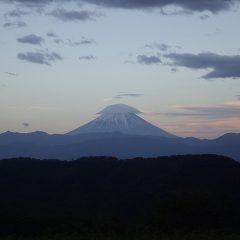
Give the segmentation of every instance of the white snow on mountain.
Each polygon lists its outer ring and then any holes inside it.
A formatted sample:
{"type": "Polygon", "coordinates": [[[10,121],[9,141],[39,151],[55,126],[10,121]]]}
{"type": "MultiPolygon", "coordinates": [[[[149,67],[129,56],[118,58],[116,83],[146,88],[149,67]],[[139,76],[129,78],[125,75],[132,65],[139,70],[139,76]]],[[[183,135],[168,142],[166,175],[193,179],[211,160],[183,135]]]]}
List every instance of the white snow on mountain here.
{"type": "Polygon", "coordinates": [[[133,107],[123,104],[116,104],[108,106],[98,113],[99,114],[106,114],[123,113],[129,113],[140,114],[141,112],[137,109],[133,107]]]}
{"type": "Polygon", "coordinates": [[[159,136],[168,137],[172,138],[177,136],[167,132],[165,130],[161,129],[146,121],[137,115],[141,113],[138,109],[132,107],[124,104],[115,104],[107,107],[98,113],[100,116],[94,120],[66,134],[69,135],[76,135],[84,133],[88,133],[111,132],[120,132],[125,134],[134,135],[144,135],[159,136]]]}

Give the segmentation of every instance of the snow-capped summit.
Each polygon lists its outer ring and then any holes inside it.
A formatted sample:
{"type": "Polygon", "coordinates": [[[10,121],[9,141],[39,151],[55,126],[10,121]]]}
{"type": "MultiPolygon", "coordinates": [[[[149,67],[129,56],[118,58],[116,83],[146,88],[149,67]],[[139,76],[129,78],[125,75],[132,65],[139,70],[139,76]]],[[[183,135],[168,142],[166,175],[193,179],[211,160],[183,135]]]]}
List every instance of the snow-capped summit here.
{"type": "Polygon", "coordinates": [[[96,114],[106,114],[123,113],[129,113],[140,114],[141,112],[137,109],[133,107],[129,106],[125,104],[116,104],[108,106],[98,113],[96,114]]]}
{"type": "Polygon", "coordinates": [[[97,133],[116,132],[120,132],[125,134],[134,135],[147,135],[168,137],[172,138],[176,136],[161,129],[146,121],[137,115],[141,113],[138,109],[132,107],[124,104],[115,104],[107,107],[98,113],[96,113],[101,115],[94,120],[66,134],[69,135],[76,135],[84,133],[97,133]]]}

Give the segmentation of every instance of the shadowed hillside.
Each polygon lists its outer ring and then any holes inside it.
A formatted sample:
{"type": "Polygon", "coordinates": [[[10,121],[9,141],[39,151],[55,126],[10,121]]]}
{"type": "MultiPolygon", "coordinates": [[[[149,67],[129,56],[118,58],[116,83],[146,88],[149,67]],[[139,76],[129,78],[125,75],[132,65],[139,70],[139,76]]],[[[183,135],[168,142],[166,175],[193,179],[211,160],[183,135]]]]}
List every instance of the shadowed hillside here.
{"type": "Polygon", "coordinates": [[[0,161],[0,231],[1,235],[15,234],[33,234],[51,229],[58,232],[63,229],[87,229],[110,229],[117,232],[136,231],[150,232],[195,231],[226,231],[235,232],[239,230],[240,202],[240,164],[228,158],[214,155],[189,155],[146,159],[119,160],[109,157],[101,157],[83,158],[73,161],[41,160],[19,158],[0,161]]]}

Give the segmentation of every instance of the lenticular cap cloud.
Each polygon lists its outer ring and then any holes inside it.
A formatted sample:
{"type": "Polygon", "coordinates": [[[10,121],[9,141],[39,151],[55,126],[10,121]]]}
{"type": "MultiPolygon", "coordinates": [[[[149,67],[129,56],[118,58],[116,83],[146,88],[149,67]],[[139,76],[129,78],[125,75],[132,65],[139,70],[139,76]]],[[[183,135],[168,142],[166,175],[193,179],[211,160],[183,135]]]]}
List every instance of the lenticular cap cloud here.
{"type": "Polygon", "coordinates": [[[137,109],[133,107],[123,104],[116,104],[108,106],[101,111],[96,114],[104,114],[121,113],[129,113],[140,114],[141,112],[137,109]]]}

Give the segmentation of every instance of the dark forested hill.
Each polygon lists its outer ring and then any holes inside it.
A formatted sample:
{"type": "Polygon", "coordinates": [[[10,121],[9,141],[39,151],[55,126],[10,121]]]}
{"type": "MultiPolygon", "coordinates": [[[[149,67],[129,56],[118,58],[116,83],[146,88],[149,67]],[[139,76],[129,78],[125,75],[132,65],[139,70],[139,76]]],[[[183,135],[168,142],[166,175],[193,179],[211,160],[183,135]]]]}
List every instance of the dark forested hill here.
{"type": "Polygon", "coordinates": [[[119,160],[108,157],[101,157],[83,158],[75,161],[41,160],[21,158],[4,160],[0,161],[0,234],[19,232],[41,231],[46,228],[60,228],[84,224],[90,226],[105,222],[118,228],[132,227],[142,229],[150,229],[166,231],[180,229],[190,230],[213,229],[223,229],[233,231],[240,229],[239,219],[240,215],[240,164],[228,158],[215,155],[189,155],[185,156],[162,157],[145,159],[119,160]]]}

